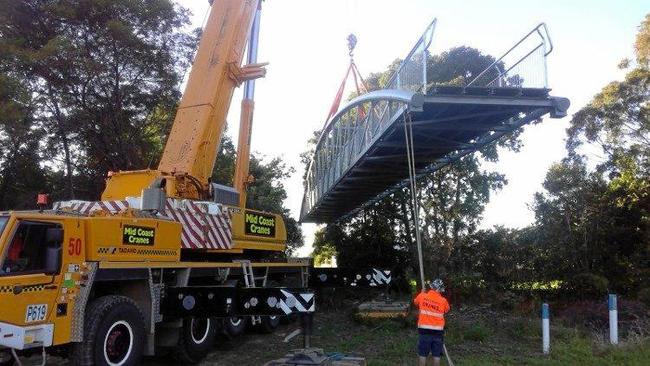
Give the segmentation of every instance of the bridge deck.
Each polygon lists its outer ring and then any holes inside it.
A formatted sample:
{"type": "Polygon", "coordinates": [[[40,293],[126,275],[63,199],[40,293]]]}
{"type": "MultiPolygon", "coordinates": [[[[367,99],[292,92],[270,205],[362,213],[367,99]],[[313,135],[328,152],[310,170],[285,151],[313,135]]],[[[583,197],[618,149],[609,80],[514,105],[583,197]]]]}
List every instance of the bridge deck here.
{"type": "Polygon", "coordinates": [[[568,99],[548,97],[548,89],[524,88],[452,87],[445,86],[432,89],[424,98],[421,112],[409,112],[405,109],[400,113],[394,114],[382,133],[375,136],[355,162],[350,165],[309,208],[309,202],[303,202],[301,222],[330,222],[348,214],[365,204],[381,198],[406,185],[408,177],[408,170],[404,129],[404,115],[410,113],[414,139],[415,166],[418,175],[426,174],[480,148],[506,134],[549,113],[554,117],[563,117],[568,107],[568,99]]]}
{"type": "Polygon", "coordinates": [[[300,219],[304,222],[331,222],[347,216],[386,197],[409,184],[409,174],[405,133],[405,124],[412,128],[416,176],[421,177],[487,145],[525,125],[548,114],[553,118],[565,117],[570,102],[566,99],[549,96],[547,81],[546,58],[553,48],[546,26],[541,22],[505,53],[476,75],[468,72],[455,79],[465,81],[465,77],[474,77],[462,86],[449,86],[449,80],[434,80],[427,70],[432,57],[429,50],[436,24],[435,19],[427,28],[389,80],[385,89],[368,93],[355,98],[328,120],[316,146],[307,174],[300,219]]]}

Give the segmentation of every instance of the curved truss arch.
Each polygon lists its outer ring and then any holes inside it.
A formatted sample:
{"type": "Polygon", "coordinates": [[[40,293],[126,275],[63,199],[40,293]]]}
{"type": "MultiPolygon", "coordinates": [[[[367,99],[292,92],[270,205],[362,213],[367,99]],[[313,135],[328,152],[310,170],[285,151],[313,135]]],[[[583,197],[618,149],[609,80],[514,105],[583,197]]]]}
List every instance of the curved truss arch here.
{"type": "Polygon", "coordinates": [[[405,113],[411,111],[421,111],[424,103],[424,95],[408,91],[392,89],[386,89],[368,93],[353,99],[331,118],[322,133],[316,145],[313,157],[308,169],[306,180],[306,193],[303,199],[301,217],[305,216],[314,206],[318,205],[325,192],[330,191],[345,174],[367,151],[393,123],[405,113]]]}

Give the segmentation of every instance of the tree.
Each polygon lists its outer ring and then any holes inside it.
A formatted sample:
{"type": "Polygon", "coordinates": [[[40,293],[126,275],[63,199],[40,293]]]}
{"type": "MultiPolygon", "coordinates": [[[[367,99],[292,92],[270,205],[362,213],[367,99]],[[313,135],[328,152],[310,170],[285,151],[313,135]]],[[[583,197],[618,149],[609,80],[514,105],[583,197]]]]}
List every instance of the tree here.
{"type": "Polygon", "coordinates": [[[570,154],[574,155],[579,153],[579,148],[585,144],[595,145],[601,148],[605,156],[605,162],[599,167],[603,170],[615,170],[619,162],[631,157],[645,175],[650,175],[650,107],[648,103],[650,96],[650,13],[640,27],[635,46],[637,63],[636,67],[629,71],[623,81],[614,81],[603,88],[588,105],[584,107],[573,116],[570,127],[568,131],[567,148],[570,154]]]}
{"type": "MultiPolygon", "coordinates": [[[[22,1],[0,0],[0,159],[2,175],[0,179],[0,207],[25,207],[20,202],[32,202],[33,195],[45,188],[57,199],[75,198],[95,200],[104,187],[104,178],[108,171],[142,169],[156,165],[161,154],[180,98],[179,87],[195,51],[200,31],[186,32],[189,21],[189,11],[168,0],[28,0],[22,1]]],[[[253,155],[250,171],[259,179],[250,186],[248,207],[285,214],[291,249],[302,244],[300,228],[282,205],[287,193],[280,182],[293,172],[278,158],[265,163],[253,155]]],[[[213,176],[214,181],[232,186],[235,152],[233,142],[227,137],[221,145],[213,176]]]]}
{"type": "Polygon", "coordinates": [[[637,33],[636,40],[634,45],[637,58],[637,60],[642,66],[647,67],[650,65],[650,14],[647,14],[643,22],[639,27],[639,32],[637,33]]]}
{"type": "Polygon", "coordinates": [[[480,230],[465,238],[452,252],[449,265],[456,275],[456,285],[461,284],[467,287],[493,289],[499,291],[508,290],[522,284],[541,280],[538,270],[539,262],[533,259],[540,257],[535,251],[536,247],[532,239],[536,236],[532,228],[518,229],[511,229],[498,226],[488,230],[480,230]]]}
{"type": "Polygon", "coordinates": [[[337,251],[335,245],[328,241],[325,236],[327,232],[323,229],[319,229],[314,233],[313,250],[311,255],[314,259],[314,263],[316,266],[329,265],[333,265],[333,260],[337,255],[337,251]]]}
{"type": "Polygon", "coordinates": [[[284,205],[287,195],[283,182],[287,178],[296,171],[293,167],[288,167],[280,157],[273,158],[266,163],[254,154],[251,156],[250,169],[250,174],[254,177],[254,181],[248,185],[247,207],[264,211],[282,214],[287,231],[287,254],[292,254],[295,250],[304,244],[304,240],[301,229],[297,221],[291,217],[290,212],[284,205]]]}
{"type": "Polygon", "coordinates": [[[41,132],[32,128],[32,100],[28,92],[20,82],[6,75],[0,74],[0,211],[12,208],[30,208],[35,206],[36,194],[44,190],[47,183],[46,172],[39,164],[40,159],[38,142],[42,137],[41,132]]]}
{"type": "Polygon", "coordinates": [[[178,88],[184,71],[188,66],[197,39],[196,34],[187,34],[182,29],[189,24],[188,10],[174,5],[170,0],[123,0],[113,1],[91,0],[30,0],[22,1],[0,0],[0,48],[2,53],[0,71],[22,81],[34,98],[34,125],[45,132],[46,153],[52,165],[65,171],[65,192],[53,192],[67,198],[95,199],[103,187],[105,174],[111,170],[142,169],[156,162],[180,95],[178,88]]]}
{"type": "MultiPolygon", "coordinates": [[[[635,43],[636,63],[623,80],[609,83],[584,107],[573,116],[567,134],[568,157],[550,169],[544,184],[545,192],[536,194],[534,207],[541,240],[550,248],[558,277],[568,278],[584,271],[605,276],[612,286],[621,291],[633,291],[650,277],[650,264],[648,260],[650,215],[650,110],[650,64],[650,13],[641,25],[635,43]],[[585,145],[600,148],[604,157],[592,172],[579,150],[585,145]]],[[[629,69],[632,64],[627,60],[620,65],[629,69]]]]}
{"type": "Polygon", "coordinates": [[[544,184],[545,192],[535,194],[534,207],[540,244],[547,250],[548,270],[557,278],[570,282],[573,277],[582,273],[593,273],[607,278],[615,291],[627,292],[635,290],[640,284],[635,278],[648,269],[648,237],[650,229],[650,222],[648,214],[650,206],[650,189],[648,183],[642,184],[632,175],[626,173],[611,180],[606,179],[599,171],[589,171],[583,158],[570,157],[559,163],[554,165],[547,174],[544,184]]]}

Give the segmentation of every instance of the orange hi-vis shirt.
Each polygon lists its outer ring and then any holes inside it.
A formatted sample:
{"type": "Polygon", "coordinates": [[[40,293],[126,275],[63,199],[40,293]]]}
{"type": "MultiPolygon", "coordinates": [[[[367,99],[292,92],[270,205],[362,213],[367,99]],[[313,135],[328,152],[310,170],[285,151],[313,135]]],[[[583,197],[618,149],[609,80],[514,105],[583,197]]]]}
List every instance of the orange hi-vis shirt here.
{"type": "Polygon", "coordinates": [[[418,328],[422,329],[439,330],[444,330],[445,321],[444,316],[450,309],[448,301],[439,292],[430,289],[427,293],[420,293],[414,298],[414,303],[419,309],[418,324],[418,328]]]}

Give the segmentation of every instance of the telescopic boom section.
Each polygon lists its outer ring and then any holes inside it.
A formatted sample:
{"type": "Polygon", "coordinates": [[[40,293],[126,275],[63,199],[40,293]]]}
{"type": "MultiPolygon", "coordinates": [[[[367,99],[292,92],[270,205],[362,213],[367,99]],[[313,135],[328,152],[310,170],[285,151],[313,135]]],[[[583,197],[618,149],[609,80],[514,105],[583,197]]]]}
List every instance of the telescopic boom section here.
{"type": "Polygon", "coordinates": [[[220,0],[213,3],[210,13],[174,123],[158,168],[162,172],[175,175],[186,174],[196,179],[205,187],[213,170],[218,149],[226,122],[226,118],[234,90],[241,82],[263,76],[265,71],[258,65],[248,65],[240,68],[249,32],[260,1],[220,0]]]}
{"type": "MultiPolygon", "coordinates": [[[[210,195],[209,179],[212,174],[234,89],[243,82],[265,76],[264,64],[251,63],[241,66],[248,36],[260,4],[260,0],[221,0],[214,2],[200,42],[184,93],[159,165],[157,170],[148,170],[110,172],[101,200],[116,200],[140,196],[143,189],[150,187],[164,189],[168,197],[191,199],[208,199],[210,195]]],[[[242,112],[248,116],[252,116],[252,106],[242,112]]],[[[245,173],[239,168],[240,175],[247,177],[247,165],[245,173]]],[[[239,181],[237,189],[244,185],[239,181]]]]}
{"type": "MultiPolygon", "coordinates": [[[[249,173],[250,153],[253,119],[255,84],[255,79],[245,81],[244,90],[244,94],[241,105],[241,110],[240,123],[236,162],[234,173],[234,187],[240,194],[239,207],[245,207],[247,198],[247,186],[251,180],[249,173]]],[[[248,44],[247,63],[252,65],[257,64],[257,54],[259,39],[261,9],[258,9],[255,15],[248,44]]]]}

